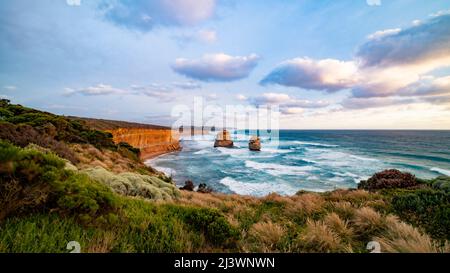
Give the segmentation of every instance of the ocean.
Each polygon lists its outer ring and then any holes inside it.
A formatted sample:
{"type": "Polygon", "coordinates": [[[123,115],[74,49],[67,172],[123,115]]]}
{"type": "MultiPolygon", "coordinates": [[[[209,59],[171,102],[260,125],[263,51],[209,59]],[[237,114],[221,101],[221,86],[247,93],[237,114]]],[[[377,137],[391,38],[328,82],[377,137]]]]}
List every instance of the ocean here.
{"type": "Polygon", "coordinates": [[[233,132],[235,148],[213,148],[215,134],[182,140],[183,151],[164,155],[148,161],[149,165],[172,176],[178,185],[183,185],[186,180],[191,180],[196,184],[205,183],[216,191],[227,193],[234,193],[257,196],[263,196],[273,192],[285,195],[295,194],[299,190],[322,192],[340,188],[356,188],[360,180],[367,179],[376,172],[393,168],[412,173],[418,177],[428,179],[443,175],[450,175],[450,131],[386,131],[376,130],[372,131],[340,130],[280,130],[278,144],[262,137],[262,152],[252,152],[247,149],[249,136],[241,132],[233,132]]]}

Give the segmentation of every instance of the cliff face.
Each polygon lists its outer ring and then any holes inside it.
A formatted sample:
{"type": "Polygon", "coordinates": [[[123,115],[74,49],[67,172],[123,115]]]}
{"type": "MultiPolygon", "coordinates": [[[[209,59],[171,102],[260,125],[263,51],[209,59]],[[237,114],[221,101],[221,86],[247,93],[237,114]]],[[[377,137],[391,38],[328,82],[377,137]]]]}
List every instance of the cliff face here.
{"type": "Polygon", "coordinates": [[[178,132],[167,129],[132,128],[120,128],[116,129],[108,130],[108,131],[113,134],[113,139],[115,143],[126,142],[135,147],[141,149],[141,158],[146,159],[150,158],[154,156],[170,152],[177,151],[181,150],[181,146],[179,142],[179,136],[178,132]]]}

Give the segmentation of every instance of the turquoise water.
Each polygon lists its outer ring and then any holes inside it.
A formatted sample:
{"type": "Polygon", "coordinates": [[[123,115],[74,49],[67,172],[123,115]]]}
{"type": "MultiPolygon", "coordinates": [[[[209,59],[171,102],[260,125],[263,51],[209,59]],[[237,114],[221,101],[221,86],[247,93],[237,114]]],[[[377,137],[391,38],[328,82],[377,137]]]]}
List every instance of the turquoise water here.
{"type": "Polygon", "coordinates": [[[275,192],[282,194],[293,194],[299,190],[326,191],[338,188],[355,188],[360,180],[366,179],[376,172],[390,168],[394,168],[410,172],[421,178],[431,178],[441,175],[450,175],[450,131],[303,131],[281,130],[277,144],[262,137],[262,152],[252,152],[247,149],[249,137],[242,132],[234,132],[235,144],[236,148],[231,149],[221,148],[213,148],[214,135],[204,136],[196,136],[191,140],[182,140],[183,151],[165,155],[149,161],[148,164],[172,176],[180,186],[187,180],[192,180],[195,184],[206,183],[217,191],[228,193],[236,193],[260,196],[275,192]]]}

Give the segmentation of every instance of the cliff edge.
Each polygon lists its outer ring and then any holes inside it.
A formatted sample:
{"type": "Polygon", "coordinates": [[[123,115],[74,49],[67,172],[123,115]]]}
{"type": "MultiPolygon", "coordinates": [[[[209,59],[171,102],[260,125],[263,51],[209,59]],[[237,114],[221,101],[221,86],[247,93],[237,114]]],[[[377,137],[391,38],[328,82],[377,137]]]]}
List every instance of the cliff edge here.
{"type": "Polygon", "coordinates": [[[143,160],[151,158],[162,154],[181,150],[182,148],[179,139],[180,139],[179,132],[175,131],[168,127],[130,122],[107,120],[100,119],[82,118],[89,126],[98,130],[109,132],[113,135],[113,141],[117,144],[121,142],[125,142],[136,148],[140,148],[140,156],[143,160]]]}

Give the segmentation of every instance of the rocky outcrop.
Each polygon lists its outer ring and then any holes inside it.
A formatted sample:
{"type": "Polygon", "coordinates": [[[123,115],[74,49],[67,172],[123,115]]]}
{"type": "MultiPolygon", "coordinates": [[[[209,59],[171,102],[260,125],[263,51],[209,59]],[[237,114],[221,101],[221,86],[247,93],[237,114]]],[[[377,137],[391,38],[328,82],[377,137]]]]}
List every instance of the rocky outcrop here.
{"type": "Polygon", "coordinates": [[[231,140],[231,136],[229,132],[228,131],[224,129],[223,131],[218,133],[214,144],[214,147],[221,147],[232,148],[234,145],[233,141],[231,140]]]}
{"type": "Polygon", "coordinates": [[[155,156],[166,153],[181,150],[181,145],[180,145],[178,132],[171,130],[170,128],[164,129],[136,128],[120,128],[116,129],[108,130],[113,136],[114,143],[126,142],[135,147],[140,149],[141,159],[148,159],[155,156]]]}
{"type": "Polygon", "coordinates": [[[260,138],[256,136],[252,136],[249,141],[249,149],[252,151],[260,151],[261,149],[261,145],[260,138]]]}

